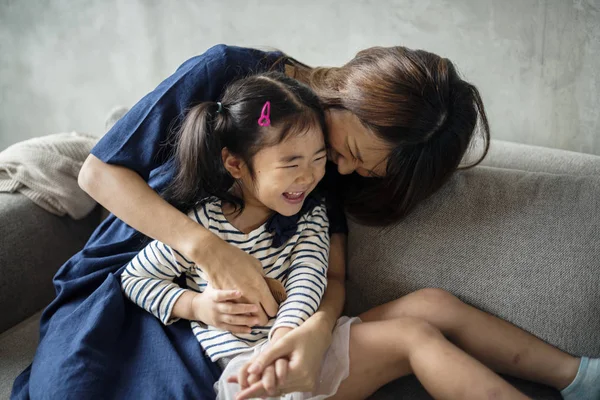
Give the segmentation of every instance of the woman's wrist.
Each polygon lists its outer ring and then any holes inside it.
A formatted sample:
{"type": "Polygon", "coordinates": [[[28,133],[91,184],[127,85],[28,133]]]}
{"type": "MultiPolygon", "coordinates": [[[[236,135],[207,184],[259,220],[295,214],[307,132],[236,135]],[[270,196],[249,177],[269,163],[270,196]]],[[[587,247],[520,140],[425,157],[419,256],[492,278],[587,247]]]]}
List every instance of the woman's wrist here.
{"type": "Polygon", "coordinates": [[[284,326],[276,328],[272,335],[271,339],[274,343],[276,341],[292,330],[292,328],[284,326]]]}
{"type": "Polygon", "coordinates": [[[221,245],[225,243],[225,242],[209,231],[200,225],[190,220],[190,225],[183,231],[187,232],[182,236],[182,241],[180,249],[185,255],[195,262],[201,261],[202,265],[202,270],[206,272],[209,276],[211,275],[213,266],[217,264],[214,261],[219,251],[221,251],[221,245]]]}
{"type": "Polygon", "coordinates": [[[317,310],[317,312],[310,317],[304,324],[308,326],[316,331],[321,335],[332,335],[333,330],[335,326],[337,319],[332,317],[326,312],[321,310],[317,310]]]}

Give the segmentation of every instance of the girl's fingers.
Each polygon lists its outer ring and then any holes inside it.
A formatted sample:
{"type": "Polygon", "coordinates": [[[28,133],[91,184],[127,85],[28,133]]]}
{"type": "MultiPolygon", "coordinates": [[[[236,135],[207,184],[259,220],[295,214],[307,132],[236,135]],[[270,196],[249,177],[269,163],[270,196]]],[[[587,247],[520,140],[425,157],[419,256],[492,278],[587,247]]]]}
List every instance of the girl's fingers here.
{"type": "Polygon", "coordinates": [[[275,363],[275,372],[277,380],[277,386],[280,390],[284,384],[285,386],[285,382],[287,374],[288,364],[288,360],[286,359],[278,359],[275,363]]]}
{"type": "Polygon", "coordinates": [[[280,358],[286,358],[293,350],[293,344],[288,341],[277,340],[277,342],[267,348],[254,359],[249,369],[249,373],[260,374],[264,367],[271,364],[280,358]]]}
{"type": "Polygon", "coordinates": [[[263,386],[262,381],[258,382],[253,384],[248,387],[248,388],[241,391],[236,395],[236,400],[247,400],[258,397],[262,397],[267,395],[267,393],[263,386]]]}
{"type": "Polygon", "coordinates": [[[261,380],[264,388],[270,396],[274,396],[278,395],[277,390],[275,372],[275,367],[271,365],[266,367],[263,373],[261,380]]]}
{"type": "Polygon", "coordinates": [[[246,334],[251,333],[251,328],[247,326],[239,325],[233,325],[225,323],[221,323],[216,326],[220,329],[229,331],[233,333],[246,334]]]}
{"type": "Polygon", "coordinates": [[[234,290],[214,290],[213,293],[213,301],[217,302],[221,302],[239,299],[242,295],[240,291],[234,290]]]}
{"type": "Polygon", "coordinates": [[[247,380],[249,386],[261,381],[261,377],[262,376],[250,373],[249,374],[247,380]]]}
{"type": "Polygon", "coordinates": [[[255,316],[239,315],[221,314],[218,318],[221,322],[225,324],[242,326],[249,327],[257,325],[257,319],[255,316]]]}
{"type": "Polygon", "coordinates": [[[258,312],[258,307],[254,304],[239,303],[227,302],[220,302],[215,305],[218,311],[224,314],[250,314],[258,312]]]}
{"type": "Polygon", "coordinates": [[[240,386],[242,390],[247,388],[249,386],[248,381],[248,371],[249,363],[246,363],[241,369],[238,373],[238,383],[240,386]]]}

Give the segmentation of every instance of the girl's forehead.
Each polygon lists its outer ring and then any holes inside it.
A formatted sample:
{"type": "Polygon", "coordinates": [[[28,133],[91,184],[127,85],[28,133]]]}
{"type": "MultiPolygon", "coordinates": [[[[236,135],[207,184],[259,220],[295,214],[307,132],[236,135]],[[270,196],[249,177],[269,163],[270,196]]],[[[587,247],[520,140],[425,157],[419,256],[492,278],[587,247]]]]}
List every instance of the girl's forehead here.
{"type": "Polygon", "coordinates": [[[311,156],[318,151],[325,147],[325,142],[322,130],[311,128],[304,131],[296,133],[291,133],[282,141],[273,145],[267,145],[256,154],[262,156],[267,156],[271,158],[276,158],[280,156],[298,155],[299,156],[311,156]]]}
{"type": "Polygon", "coordinates": [[[295,132],[288,135],[280,144],[282,147],[289,148],[294,148],[300,151],[306,149],[310,150],[310,146],[318,146],[324,144],[325,140],[322,130],[319,128],[311,127],[307,129],[300,132],[295,132]]]}

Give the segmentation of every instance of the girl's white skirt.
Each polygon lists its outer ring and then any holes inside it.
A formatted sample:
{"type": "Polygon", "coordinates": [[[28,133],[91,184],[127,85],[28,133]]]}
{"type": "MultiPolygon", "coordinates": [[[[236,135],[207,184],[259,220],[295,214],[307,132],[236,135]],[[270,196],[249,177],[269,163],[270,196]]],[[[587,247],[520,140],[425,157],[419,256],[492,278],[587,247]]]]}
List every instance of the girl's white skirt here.
{"type": "MultiPolygon", "coordinates": [[[[336,326],[333,332],[332,343],[325,354],[315,388],[313,392],[295,393],[287,394],[283,396],[275,398],[270,397],[269,399],[294,400],[318,400],[325,399],[334,395],[337,391],[342,381],[348,377],[350,364],[349,357],[349,350],[350,328],[351,324],[361,322],[359,318],[352,318],[343,316],[337,321],[336,326]]],[[[226,382],[227,377],[237,374],[240,369],[256,354],[262,351],[269,344],[266,342],[255,347],[252,351],[240,354],[234,357],[226,366],[220,379],[215,385],[218,400],[232,400],[239,391],[239,385],[226,382]]]]}

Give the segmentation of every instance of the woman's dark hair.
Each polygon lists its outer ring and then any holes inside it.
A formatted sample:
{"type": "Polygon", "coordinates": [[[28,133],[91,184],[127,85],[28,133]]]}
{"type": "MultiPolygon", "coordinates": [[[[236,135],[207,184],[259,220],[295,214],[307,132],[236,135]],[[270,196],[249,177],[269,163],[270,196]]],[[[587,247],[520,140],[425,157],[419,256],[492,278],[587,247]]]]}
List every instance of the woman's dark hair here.
{"type": "Polygon", "coordinates": [[[232,204],[240,211],[244,209],[244,201],[230,190],[237,182],[224,167],[221,154],[223,148],[227,147],[230,152],[238,157],[248,166],[250,173],[254,175],[252,158],[260,149],[280,143],[290,135],[301,134],[314,127],[325,131],[326,127],[323,110],[316,94],[303,84],[280,73],[271,72],[247,77],[233,82],[226,88],[221,101],[220,112],[218,102],[204,102],[192,108],[187,112],[177,136],[174,155],[175,175],[163,194],[166,200],[182,211],[189,211],[201,201],[213,196],[232,204]],[[258,121],[263,107],[268,100],[270,104],[270,127],[260,127],[258,121]],[[275,129],[276,137],[266,131],[271,128],[275,129]]]}
{"type": "Polygon", "coordinates": [[[387,161],[385,178],[364,178],[355,173],[342,178],[345,206],[350,216],[365,224],[374,225],[385,225],[402,219],[419,203],[441,187],[457,169],[473,167],[483,160],[489,148],[489,127],[482,100],[476,87],[460,78],[452,62],[429,52],[398,47],[374,47],[361,51],[350,62],[339,68],[311,68],[287,56],[283,57],[284,62],[294,67],[294,77],[307,83],[319,96],[325,108],[341,108],[349,111],[358,117],[364,126],[389,145],[390,151],[387,161]],[[475,162],[459,167],[468,148],[473,144],[476,130],[482,132],[483,154],[475,162]]]}

